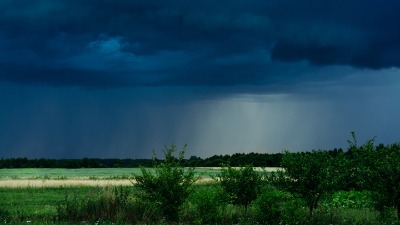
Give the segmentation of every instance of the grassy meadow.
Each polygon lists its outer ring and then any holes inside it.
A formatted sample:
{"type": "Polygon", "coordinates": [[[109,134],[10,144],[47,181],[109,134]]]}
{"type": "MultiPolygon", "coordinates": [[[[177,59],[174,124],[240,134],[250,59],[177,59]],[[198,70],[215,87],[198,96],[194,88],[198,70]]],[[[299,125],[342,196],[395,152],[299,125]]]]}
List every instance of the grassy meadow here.
{"type": "MultiPolygon", "coordinates": [[[[135,200],[136,189],[132,186],[116,187],[98,187],[77,186],[73,187],[32,188],[0,188],[0,223],[9,224],[167,224],[157,212],[157,206],[144,204],[135,200]],[[114,190],[127,190],[130,203],[123,203],[123,207],[114,213],[107,212],[118,196],[113,195],[114,190]],[[70,219],[60,218],[59,211],[60,205],[68,205],[82,212],[89,211],[87,216],[79,216],[70,219]],[[99,219],[99,206],[92,203],[103,199],[102,213],[115,215],[99,219]],[[139,215],[133,219],[125,214],[139,215]],[[103,201],[111,196],[111,200],[103,201]]],[[[279,215],[285,223],[280,224],[310,224],[307,220],[307,208],[302,201],[276,191],[273,195],[280,196],[280,200],[274,203],[264,200],[270,196],[260,196],[247,210],[239,206],[228,204],[219,186],[213,183],[195,185],[193,193],[185,204],[181,212],[180,224],[269,224],[258,221],[268,221],[259,210],[265,208],[268,216],[268,207],[277,207],[282,209],[279,215]]],[[[314,224],[396,224],[380,222],[379,213],[367,207],[341,206],[337,207],[331,206],[332,199],[324,199],[322,206],[316,211],[314,224]]]]}
{"type": "MultiPolygon", "coordinates": [[[[33,221],[39,224],[44,221],[53,222],[57,212],[57,206],[65,197],[67,193],[73,193],[81,197],[85,196],[88,197],[96,193],[98,193],[103,189],[99,187],[87,187],[81,186],[79,187],[75,187],[63,188],[59,187],[53,188],[0,188],[0,198],[1,205],[0,210],[7,212],[3,217],[13,218],[11,221],[16,222],[26,223],[28,221],[33,221]]],[[[8,220],[3,218],[3,222],[8,220]]]]}
{"type": "MultiPolygon", "coordinates": [[[[38,187],[36,188],[45,187],[70,187],[89,186],[94,187],[117,186],[131,186],[133,181],[133,175],[141,173],[140,168],[84,168],[78,169],[46,168],[22,168],[20,169],[0,169],[0,188],[21,188],[38,187]]],[[[199,178],[199,182],[205,182],[212,181],[210,177],[219,173],[220,168],[196,168],[196,174],[199,178]]],[[[147,169],[154,172],[153,168],[147,169]]]]}
{"type": "MultiPolygon", "coordinates": [[[[140,193],[131,182],[121,185],[120,181],[131,179],[133,173],[140,173],[140,169],[124,168],[104,168],[100,169],[0,169],[0,183],[23,182],[36,181],[44,183],[54,181],[60,181],[60,185],[52,186],[18,186],[14,187],[0,186],[0,224],[168,224],[159,213],[159,206],[150,202],[141,202],[138,197],[140,193]],[[86,185],[91,181],[109,181],[104,185],[86,185]],[[73,181],[72,185],[66,185],[61,182],[73,181]]],[[[193,187],[192,193],[182,207],[178,224],[274,224],[279,220],[279,224],[310,224],[307,206],[305,202],[287,192],[265,186],[261,195],[246,209],[240,206],[229,203],[228,197],[217,183],[211,182],[198,182],[193,187]]],[[[398,224],[395,219],[388,219],[382,220],[378,212],[372,209],[368,193],[354,192],[342,192],[334,194],[331,198],[324,198],[315,213],[313,224],[379,224],[398,224]]],[[[220,172],[220,168],[195,168],[196,175],[206,180],[220,172]]],[[[271,168],[266,170],[275,172],[276,168],[271,168]]]]}
{"type": "MultiPolygon", "coordinates": [[[[53,168],[21,168],[19,169],[0,169],[0,223],[32,223],[42,224],[44,221],[50,224],[54,222],[57,216],[57,207],[68,197],[73,196],[80,199],[86,199],[93,198],[100,195],[110,188],[123,186],[134,190],[132,182],[133,174],[137,174],[141,173],[140,168],[85,168],[75,169],[53,168]]],[[[201,181],[210,180],[210,177],[219,173],[220,168],[196,168],[196,175],[201,181]]],[[[153,173],[155,169],[149,168],[153,173]]]]}
{"type": "MultiPolygon", "coordinates": [[[[76,179],[94,179],[92,180],[101,179],[131,179],[133,174],[137,174],[141,172],[140,168],[85,168],[75,169],[53,168],[23,168],[19,169],[0,169],[0,181],[6,179],[49,179],[57,180],[76,179]]],[[[196,173],[200,178],[204,178],[209,177],[218,173],[220,168],[216,167],[210,168],[203,167],[205,168],[196,168],[196,173]]],[[[151,167],[149,170],[153,170],[151,167]]]]}

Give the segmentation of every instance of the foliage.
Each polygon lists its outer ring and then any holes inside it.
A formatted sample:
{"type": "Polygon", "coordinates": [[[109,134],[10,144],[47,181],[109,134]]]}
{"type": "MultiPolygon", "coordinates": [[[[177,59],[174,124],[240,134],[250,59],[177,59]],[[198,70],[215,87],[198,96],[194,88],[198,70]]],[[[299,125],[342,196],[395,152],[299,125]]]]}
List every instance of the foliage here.
{"type": "Polygon", "coordinates": [[[330,200],[329,205],[334,207],[341,208],[351,208],[356,209],[367,208],[371,208],[373,207],[373,203],[372,198],[373,194],[369,191],[338,191],[333,194],[331,199],[330,200]]]}
{"type": "Polygon", "coordinates": [[[197,187],[195,192],[190,195],[189,200],[195,208],[195,213],[193,213],[196,220],[201,224],[213,224],[217,223],[219,215],[218,211],[220,207],[222,207],[226,202],[222,190],[214,185],[202,185],[197,187]]]}
{"type": "Polygon", "coordinates": [[[369,140],[364,144],[358,147],[354,131],[352,133],[353,141],[349,141],[348,160],[349,167],[347,167],[348,180],[355,179],[360,190],[368,190],[373,192],[373,199],[375,204],[375,208],[380,211],[383,216],[391,207],[395,207],[397,210],[397,216],[400,220],[400,144],[393,144],[386,146],[382,145],[374,146],[375,137],[369,140]]]}
{"type": "Polygon", "coordinates": [[[94,158],[72,159],[46,159],[42,158],[38,159],[18,158],[11,158],[5,159],[1,158],[0,161],[0,168],[70,168],[68,169],[77,168],[123,168],[130,167],[128,168],[137,167],[140,165],[147,166],[151,166],[152,160],[150,159],[100,159],[94,158]]]}
{"type": "Polygon", "coordinates": [[[376,193],[373,195],[376,207],[380,212],[384,213],[384,211],[391,207],[395,207],[397,210],[397,216],[400,220],[400,156],[400,144],[393,144],[381,149],[376,149],[374,152],[374,161],[373,167],[370,171],[369,177],[372,182],[369,183],[368,189],[376,193]]]}
{"type": "MultiPolygon", "coordinates": [[[[3,168],[67,168],[71,169],[82,168],[133,168],[141,166],[150,167],[153,161],[152,159],[104,159],[94,158],[72,159],[46,159],[42,158],[38,159],[18,158],[0,158],[0,169],[3,168]]],[[[241,166],[249,164],[256,166],[275,167],[279,166],[281,160],[282,154],[278,153],[271,154],[267,153],[256,153],[252,152],[247,154],[243,153],[237,153],[230,155],[216,155],[203,159],[196,156],[192,156],[188,159],[182,161],[183,164],[188,167],[218,167],[222,164],[226,164],[228,163],[232,166],[241,166]]]]}
{"type": "Polygon", "coordinates": [[[262,192],[256,200],[254,201],[254,205],[257,211],[257,216],[256,220],[261,224],[279,224],[279,221],[282,217],[284,203],[291,197],[289,194],[282,191],[273,187],[266,187],[262,192]]]}
{"type": "Polygon", "coordinates": [[[249,165],[237,169],[232,167],[228,165],[227,167],[223,167],[220,174],[217,175],[215,179],[220,182],[220,184],[224,190],[229,196],[230,200],[233,204],[242,205],[247,209],[248,205],[254,200],[256,199],[260,192],[261,184],[261,176],[255,171],[251,165],[249,165]]]}
{"type": "Polygon", "coordinates": [[[156,202],[159,206],[167,220],[174,221],[178,219],[178,213],[180,208],[190,194],[192,185],[196,180],[194,168],[185,169],[182,165],[186,146],[179,153],[178,159],[172,155],[177,149],[175,145],[171,145],[168,149],[165,145],[164,147],[165,161],[159,163],[154,156],[155,169],[154,173],[143,167],[141,168],[142,174],[140,175],[133,175],[137,183],[136,186],[144,192],[142,199],[145,201],[156,202]]]}
{"type": "Polygon", "coordinates": [[[336,186],[335,178],[338,172],[334,165],[335,165],[334,158],[325,151],[317,150],[319,151],[314,150],[311,152],[307,152],[291,153],[286,151],[283,156],[281,167],[284,168],[270,177],[270,181],[277,186],[294,194],[294,195],[298,195],[305,200],[309,210],[310,217],[312,220],[312,215],[314,210],[317,206],[322,195],[330,193],[335,190],[336,186]]]}
{"type": "Polygon", "coordinates": [[[356,137],[355,132],[351,132],[352,138],[354,140],[348,140],[349,146],[344,163],[341,167],[342,171],[341,176],[342,189],[347,191],[352,190],[356,190],[361,191],[368,188],[370,184],[374,182],[371,175],[374,171],[374,166],[375,162],[374,155],[374,144],[375,138],[370,139],[364,144],[359,146],[356,137]]]}
{"type": "Polygon", "coordinates": [[[243,166],[251,164],[257,167],[278,167],[280,163],[282,155],[281,153],[270,154],[264,153],[254,153],[252,152],[247,154],[243,153],[236,153],[232,155],[215,155],[205,159],[201,161],[197,159],[195,166],[199,166],[214,167],[218,167],[225,164],[229,164],[231,166],[243,166]]]}

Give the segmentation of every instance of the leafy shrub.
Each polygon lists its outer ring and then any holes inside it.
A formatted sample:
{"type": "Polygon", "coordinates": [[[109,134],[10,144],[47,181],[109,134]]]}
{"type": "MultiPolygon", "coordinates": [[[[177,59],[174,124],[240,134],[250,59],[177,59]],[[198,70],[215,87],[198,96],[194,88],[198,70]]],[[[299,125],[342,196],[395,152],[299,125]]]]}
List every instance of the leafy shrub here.
{"type": "Polygon", "coordinates": [[[338,175],[337,159],[331,157],[328,152],[319,150],[317,151],[313,150],[312,152],[301,152],[295,153],[285,152],[282,159],[281,165],[284,170],[278,171],[277,173],[270,176],[270,182],[278,187],[288,191],[295,195],[299,196],[305,200],[309,209],[309,216],[312,221],[313,213],[317,206],[322,196],[330,193],[334,191],[338,182],[335,179],[338,175]]]}
{"type": "Polygon", "coordinates": [[[365,144],[358,146],[354,131],[352,133],[353,141],[349,141],[348,159],[350,165],[352,165],[349,170],[353,171],[354,176],[358,178],[360,188],[364,190],[368,190],[374,193],[373,198],[375,208],[383,215],[388,213],[392,207],[396,208],[398,221],[400,221],[400,159],[400,144],[398,143],[385,146],[383,144],[376,146],[374,144],[375,138],[368,140],[365,144]]]}
{"type": "Polygon", "coordinates": [[[373,154],[374,158],[374,165],[372,173],[369,174],[370,180],[372,180],[369,184],[368,189],[374,192],[373,198],[375,203],[375,208],[379,210],[383,215],[390,207],[395,207],[398,221],[400,221],[400,153],[400,144],[393,144],[384,147],[380,149],[375,149],[373,154]]]}
{"type": "Polygon", "coordinates": [[[244,206],[246,210],[251,202],[256,199],[260,192],[261,184],[261,176],[255,171],[251,165],[237,169],[233,168],[228,165],[227,167],[223,167],[220,173],[216,176],[215,180],[219,181],[221,186],[228,195],[231,202],[236,205],[240,205],[244,206]]]}
{"type": "Polygon", "coordinates": [[[368,191],[338,191],[338,192],[333,193],[331,201],[327,203],[333,207],[350,208],[373,208],[372,193],[368,191]]]}
{"type": "Polygon", "coordinates": [[[177,149],[175,145],[171,145],[168,149],[165,145],[164,149],[165,158],[164,162],[159,163],[155,157],[153,157],[153,162],[155,165],[155,174],[141,166],[142,175],[133,175],[137,183],[136,186],[143,191],[143,195],[141,197],[143,201],[152,202],[158,205],[166,219],[169,221],[176,221],[178,218],[179,209],[188,197],[191,191],[191,187],[197,178],[195,177],[194,168],[185,169],[183,166],[183,162],[186,145],[185,145],[183,150],[179,152],[178,158],[174,157],[173,154],[177,149]]]}
{"type": "Polygon", "coordinates": [[[224,194],[220,188],[214,185],[208,185],[200,187],[190,195],[189,201],[194,205],[195,210],[195,214],[196,220],[198,220],[200,224],[213,224],[217,223],[219,215],[219,211],[222,206],[226,203],[226,200],[224,194]]]}
{"type": "Polygon", "coordinates": [[[281,211],[280,216],[280,223],[283,224],[310,224],[310,223],[308,215],[308,209],[307,209],[305,200],[297,196],[293,196],[291,193],[280,190],[279,190],[283,195],[280,203],[281,203],[280,207],[281,211]]]}
{"type": "Polygon", "coordinates": [[[265,188],[258,198],[254,202],[254,206],[256,210],[256,219],[259,223],[264,224],[278,224],[281,218],[283,209],[283,203],[291,198],[290,194],[284,192],[272,187],[267,187],[269,188],[265,188]]]}

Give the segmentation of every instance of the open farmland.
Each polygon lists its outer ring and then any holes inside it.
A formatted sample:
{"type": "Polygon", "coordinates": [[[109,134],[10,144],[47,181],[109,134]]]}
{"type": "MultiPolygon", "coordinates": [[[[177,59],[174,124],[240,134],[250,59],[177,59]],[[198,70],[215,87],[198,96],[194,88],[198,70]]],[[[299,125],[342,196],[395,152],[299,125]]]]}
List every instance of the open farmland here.
{"type": "Polygon", "coordinates": [[[22,168],[20,169],[1,169],[0,175],[0,179],[70,179],[74,178],[85,179],[117,179],[128,178],[132,176],[132,174],[139,173],[141,169],[137,168],[87,168],[75,169],[53,168],[22,168]]]}
{"type": "MultiPolygon", "coordinates": [[[[92,168],[70,169],[64,169],[58,168],[54,169],[42,168],[24,168],[20,169],[0,169],[0,187],[5,188],[42,187],[59,187],[82,186],[109,186],[132,185],[133,179],[133,174],[140,174],[141,172],[139,168],[92,168]]],[[[211,176],[215,175],[220,172],[220,167],[202,167],[195,170],[198,177],[200,178],[198,182],[207,182],[212,180],[211,176]]],[[[276,171],[278,168],[273,167],[264,169],[267,171],[276,171]]],[[[255,168],[259,171],[262,171],[262,168],[255,168]]]]}

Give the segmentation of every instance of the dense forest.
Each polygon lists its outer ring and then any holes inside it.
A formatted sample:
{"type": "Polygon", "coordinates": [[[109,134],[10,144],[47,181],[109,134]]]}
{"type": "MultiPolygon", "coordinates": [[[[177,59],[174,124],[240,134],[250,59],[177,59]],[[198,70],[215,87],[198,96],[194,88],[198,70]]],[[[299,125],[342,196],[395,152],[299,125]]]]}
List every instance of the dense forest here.
{"type": "MultiPolygon", "coordinates": [[[[152,166],[152,159],[104,159],[94,158],[72,159],[48,159],[42,158],[38,159],[18,158],[12,158],[6,159],[2,158],[0,161],[0,168],[133,168],[141,166],[148,167],[152,166]]],[[[267,153],[255,153],[236,153],[232,155],[216,155],[203,159],[196,156],[192,156],[184,161],[184,166],[203,167],[216,167],[228,164],[231,166],[240,166],[251,165],[255,167],[279,167],[281,163],[282,153],[275,153],[271,154],[267,153]]],[[[337,154],[339,152],[343,152],[342,149],[335,149],[328,152],[333,155],[337,154]]]]}

